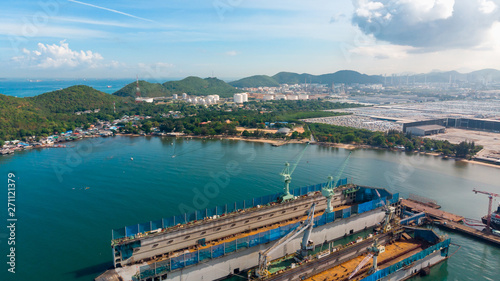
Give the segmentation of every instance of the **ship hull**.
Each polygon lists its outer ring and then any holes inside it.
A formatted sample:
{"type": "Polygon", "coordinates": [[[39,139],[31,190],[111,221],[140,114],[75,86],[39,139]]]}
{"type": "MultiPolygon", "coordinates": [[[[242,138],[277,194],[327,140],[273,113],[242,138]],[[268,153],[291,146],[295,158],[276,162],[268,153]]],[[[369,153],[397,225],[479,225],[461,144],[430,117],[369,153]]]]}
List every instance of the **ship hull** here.
{"type": "MultiPolygon", "coordinates": [[[[492,228],[496,230],[500,230],[500,214],[496,213],[494,213],[491,215],[491,219],[490,224],[491,228],[492,228]]],[[[483,216],[482,219],[483,224],[487,225],[487,216],[483,216]]]]}
{"type": "MultiPolygon", "coordinates": [[[[232,253],[232,254],[209,260],[158,276],[162,280],[186,281],[187,280],[217,280],[228,276],[251,268],[257,266],[259,257],[259,251],[263,251],[270,247],[275,242],[270,242],[232,253]]],[[[368,228],[372,228],[382,221],[385,215],[384,211],[380,209],[376,209],[371,211],[344,219],[339,220],[332,223],[314,228],[311,237],[315,244],[320,244],[324,242],[338,239],[350,234],[356,233],[368,228]]],[[[299,250],[302,237],[297,237],[271,255],[269,259],[276,259],[280,257],[294,253],[299,250]]],[[[130,267],[114,269],[123,280],[132,280],[132,276],[136,272],[128,270],[130,267]]],[[[139,268],[147,263],[137,264],[139,268]]],[[[148,280],[146,278],[141,280],[148,280]]]]}
{"type": "Polygon", "coordinates": [[[448,258],[448,256],[442,256],[440,251],[436,251],[423,259],[414,263],[413,265],[395,272],[390,275],[379,280],[384,281],[394,281],[407,280],[417,275],[422,274],[421,272],[426,272],[426,268],[427,269],[436,265],[442,262],[448,258]]]}

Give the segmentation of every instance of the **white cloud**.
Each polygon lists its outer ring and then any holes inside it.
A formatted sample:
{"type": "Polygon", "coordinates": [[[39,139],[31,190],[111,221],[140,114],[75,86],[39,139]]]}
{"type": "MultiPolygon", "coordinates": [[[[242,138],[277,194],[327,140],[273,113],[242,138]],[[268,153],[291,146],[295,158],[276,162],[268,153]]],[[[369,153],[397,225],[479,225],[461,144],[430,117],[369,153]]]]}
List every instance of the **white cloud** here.
{"type": "Polygon", "coordinates": [[[48,44],[38,43],[38,49],[30,51],[30,50],[24,48],[22,51],[24,55],[11,58],[16,62],[20,63],[24,65],[43,69],[52,68],[73,68],[85,66],[88,67],[97,67],[99,62],[103,60],[103,58],[99,53],[95,53],[89,50],[85,51],[82,50],[78,51],[74,51],[69,48],[69,44],[63,40],[58,44],[48,44]]]}
{"type": "Polygon", "coordinates": [[[360,16],[361,17],[372,18],[377,12],[378,14],[377,10],[384,8],[384,4],[380,2],[376,2],[363,0],[359,0],[361,1],[358,1],[358,6],[355,11],[356,15],[360,16]]]}
{"type": "Polygon", "coordinates": [[[350,50],[351,53],[354,54],[371,57],[371,58],[384,59],[399,59],[407,57],[409,52],[416,49],[410,46],[386,45],[374,45],[370,46],[360,46],[350,50]]]}
{"type": "Polygon", "coordinates": [[[442,49],[453,49],[468,48],[479,45],[486,39],[486,31],[490,29],[492,25],[500,20],[500,14],[497,8],[497,4],[500,0],[418,0],[353,0],[354,10],[352,23],[360,28],[365,34],[372,35],[379,40],[399,45],[418,47],[420,52],[436,51],[442,49]]]}
{"type": "Polygon", "coordinates": [[[497,7],[497,6],[493,1],[485,0],[478,0],[479,7],[479,11],[483,12],[481,13],[489,14],[493,12],[497,7]]]}
{"type": "Polygon", "coordinates": [[[232,50],[225,53],[227,56],[236,56],[238,53],[236,51],[232,50]]]}

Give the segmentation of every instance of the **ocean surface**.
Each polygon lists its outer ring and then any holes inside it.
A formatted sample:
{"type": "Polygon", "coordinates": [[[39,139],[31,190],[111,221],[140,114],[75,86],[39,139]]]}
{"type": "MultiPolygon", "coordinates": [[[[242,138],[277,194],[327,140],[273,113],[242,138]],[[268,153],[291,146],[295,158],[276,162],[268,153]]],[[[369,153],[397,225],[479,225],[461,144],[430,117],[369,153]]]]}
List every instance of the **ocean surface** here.
{"type": "MultiPolygon", "coordinates": [[[[136,78],[125,78],[121,79],[0,79],[0,94],[21,97],[29,97],[65,88],[76,85],[86,85],[106,93],[111,94],[119,90],[128,84],[136,81],[136,78]]],[[[164,83],[168,81],[180,80],[184,78],[165,78],[151,79],[138,77],[140,80],[144,80],[151,83],[164,83]]],[[[218,78],[227,82],[237,80],[237,78],[218,78]]]]}
{"type": "MultiPolygon", "coordinates": [[[[135,77],[128,79],[0,79],[0,94],[21,97],[29,97],[65,88],[76,85],[86,85],[94,88],[100,91],[111,94],[122,88],[128,84],[136,81],[135,77]]],[[[176,78],[166,78],[159,80],[150,80],[146,79],[146,81],[153,83],[162,83],[173,80],[179,80],[176,78]]]]}
{"type": "MultiPolygon", "coordinates": [[[[285,161],[292,161],[304,146],[292,144],[275,148],[268,144],[225,140],[192,140],[151,137],[118,137],[89,139],[70,143],[68,148],[39,149],[0,157],[0,172],[1,184],[0,201],[4,202],[1,213],[0,254],[2,261],[0,280],[35,280],[72,281],[91,280],[111,266],[112,258],[110,243],[112,229],[178,214],[184,208],[203,208],[281,191],[283,185],[279,175],[285,161]],[[7,178],[9,172],[15,173],[16,182],[16,225],[15,236],[16,274],[7,273],[7,178]],[[220,189],[207,193],[203,188],[208,184],[216,184],[220,189]]],[[[478,219],[487,212],[488,196],[472,193],[473,188],[500,193],[500,174],[497,168],[446,160],[437,157],[379,150],[360,149],[354,151],[344,174],[351,181],[358,184],[387,188],[390,192],[398,192],[406,198],[410,192],[437,200],[444,210],[468,217],[478,219]]],[[[463,246],[452,258],[434,268],[429,277],[413,280],[500,280],[500,248],[457,234],[449,233],[453,242],[463,246]]],[[[291,188],[325,182],[328,175],[333,175],[347,154],[347,150],[310,145],[292,177],[291,188]]]]}

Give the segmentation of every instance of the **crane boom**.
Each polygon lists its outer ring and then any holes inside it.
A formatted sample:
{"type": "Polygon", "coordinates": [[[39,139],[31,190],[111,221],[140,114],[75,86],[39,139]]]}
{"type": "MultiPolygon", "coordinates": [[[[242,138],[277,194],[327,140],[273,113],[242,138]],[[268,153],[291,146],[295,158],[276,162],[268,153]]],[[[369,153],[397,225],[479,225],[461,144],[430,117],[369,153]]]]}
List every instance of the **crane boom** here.
{"type": "Polygon", "coordinates": [[[329,213],[333,211],[333,208],[331,204],[332,199],[341,176],[344,170],[347,165],[349,160],[352,153],[352,151],[350,151],[348,155],[337,172],[336,176],[334,177],[330,176],[329,175],[327,184],[321,191],[323,196],[327,198],[327,207],[325,211],[329,213]]]}
{"type": "MultiPolygon", "coordinates": [[[[297,236],[306,230],[312,227],[314,223],[314,212],[316,203],[313,203],[309,211],[308,216],[305,221],[294,230],[279,240],[272,246],[263,252],[259,252],[259,261],[258,268],[256,272],[258,277],[263,277],[267,276],[267,268],[268,259],[269,255],[273,253],[273,252],[289,242],[297,236]]],[[[306,247],[306,243],[303,243],[302,248],[306,247]]],[[[306,236],[309,238],[310,233],[306,236]]]]}
{"type": "Polygon", "coordinates": [[[285,164],[285,167],[281,173],[280,174],[283,178],[284,183],[284,187],[283,191],[282,200],[288,200],[293,198],[294,196],[290,193],[289,189],[289,185],[291,181],[291,176],[302,158],[309,144],[308,142],[305,147],[296,158],[296,160],[290,169],[290,165],[287,161],[285,164]]]}
{"type": "Polygon", "coordinates": [[[479,193],[493,196],[494,197],[500,197],[500,194],[498,194],[490,192],[482,191],[475,189],[473,189],[473,192],[477,193],[475,194],[479,193]]]}

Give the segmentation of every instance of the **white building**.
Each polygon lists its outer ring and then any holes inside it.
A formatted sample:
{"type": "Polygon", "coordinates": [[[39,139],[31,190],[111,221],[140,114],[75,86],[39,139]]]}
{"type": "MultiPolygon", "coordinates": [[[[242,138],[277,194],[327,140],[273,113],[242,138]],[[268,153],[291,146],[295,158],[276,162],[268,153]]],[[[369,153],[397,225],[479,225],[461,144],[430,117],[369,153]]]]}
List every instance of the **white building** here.
{"type": "Polygon", "coordinates": [[[187,98],[187,94],[185,93],[182,94],[182,99],[186,99],[187,98]]]}
{"type": "Polygon", "coordinates": [[[208,95],[205,100],[206,100],[207,104],[214,104],[218,102],[220,98],[219,97],[218,95],[208,95]]]}
{"type": "Polygon", "coordinates": [[[290,94],[292,95],[287,95],[287,100],[297,100],[300,98],[298,97],[300,96],[296,95],[290,94]]]}
{"type": "Polygon", "coordinates": [[[235,104],[236,103],[242,103],[244,102],[244,98],[243,98],[242,94],[234,94],[233,99],[235,104]]]}
{"type": "Polygon", "coordinates": [[[177,94],[173,94],[173,98],[174,100],[178,99],[178,95],[177,94]]]}
{"type": "Polygon", "coordinates": [[[153,103],[153,98],[148,98],[138,97],[134,100],[137,102],[144,102],[153,103]]]}
{"type": "Polygon", "coordinates": [[[248,102],[248,94],[246,93],[241,93],[241,94],[243,98],[243,102],[248,102]]]}
{"type": "Polygon", "coordinates": [[[273,100],[274,100],[274,95],[264,95],[263,98],[264,101],[273,100]]]}
{"type": "Polygon", "coordinates": [[[301,100],[308,100],[309,96],[306,94],[299,94],[299,95],[298,99],[301,100]]]}
{"type": "Polygon", "coordinates": [[[277,94],[276,96],[275,94],[275,99],[278,100],[287,100],[287,96],[282,94],[277,94]]]}

